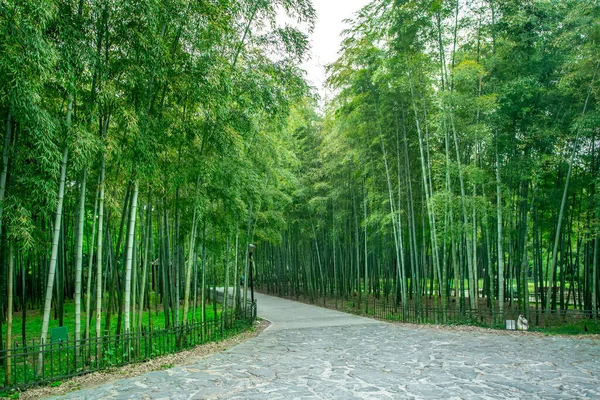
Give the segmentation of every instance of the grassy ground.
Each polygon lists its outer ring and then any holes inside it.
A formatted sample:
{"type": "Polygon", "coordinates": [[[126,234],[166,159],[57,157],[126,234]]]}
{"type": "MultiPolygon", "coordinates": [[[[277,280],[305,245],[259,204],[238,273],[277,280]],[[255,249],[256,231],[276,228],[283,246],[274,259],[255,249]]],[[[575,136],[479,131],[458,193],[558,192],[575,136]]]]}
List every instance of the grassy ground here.
{"type": "MultiPolygon", "coordinates": [[[[38,341],[41,334],[42,322],[41,310],[27,310],[25,332],[28,346],[32,339],[38,341]]],[[[159,305],[157,313],[153,306],[151,311],[145,309],[142,319],[142,326],[149,327],[151,322],[153,329],[161,329],[165,327],[165,316],[162,305],[159,305]]],[[[74,302],[70,301],[64,303],[64,315],[63,326],[68,328],[69,340],[74,338],[75,327],[74,302]]],[[[12,339],[20,345],[22,345],[22,312],[20,311],[13,315],[12,339]]],[[[195,312],[191,307],[188,313],[188,320],[197,322],[201,320],[201,308],[199,303],[195,312]]],[[[111,319],[109,334],[116,334],[118,319],[118,314],[112,314],[111,319]]],[[[206,309],[206,320],[214,320],[214,310],[212,304],[207,304],[206,309]]],[[[54,310],[52,310],[49,325],[49,333],[52,328],[59,327],[59,320],[54,318],[54,310]]],[[[95,313],[92,313],[92,317],[90,324],[91,336],[95,336],[95,313]]],[[[81,326],[82,338],[84,334],[86,315],[83,309],[81,315],[81,326]]],[[[2,326],[2,339],[6,341],[7,325],[5,322],[2,326]]],[[[106,314],[105,310],[103,310],[101,326],[104,330],[106,314]]],[[[180,322],[183,317],[183,306],[179,307],[180,322]]],[[[220,315],[221,309],[221,304],[217,304],[217,315],[220,315]]],[[[133,315],[131,315],[131,320],[133,323],[133,315]]],[[[136,315],[136,325],[138,316],[136,315]]]]}
{"type": "MultiPolygon", "coordinates": [[[[24,347],[20,345],[21,337],[21,314],[15,317],[13,328],[14,342],[10,374],[5,369],[6,365],[0,365],[0,396],[15,387],[27,387],[35,383],[52,384],[67,377],[85,374],[131,363],[135,363],[178,352],[206,343],[220,341],[247,329],[249,321],[228,319],[228,324],[220,320],[222,304],[206,304],[206,324],[201,324],[201,307],[191,308],[188,314],[189,325],[175,329],[172,323],[170,328],[165,330],[165,314],[162,309],[145,311],[142,318],[142,325],[147,328],[152,324],[152,332],[144,331],[128,339],[115,336],[118,318],[117,314],[111,317],[110,335],[103,334],[103,339],[98,346],[91,344],[76,349],[74,342],[56,343],[45,347],[43,358],[43,371],[38,373],[38,347],[24,347]]],[[[38,310],[28,312],[25,332],[31,346],[31,340],[38,340],[41,329],[41,316],[38,310]]],[[[74,333],[74,304],[70,302],[65,304],[64,324],[69,330],[69,340],[73,340],[74,333]]],[[[52,319],[49,328],[58,327],[58,320],[52,319]]],[[[92,340],[95,336],[95,321],[91,322],[92,340]]],[[[180,321],[183,317],[183,307],[179,308],[180,321]]],[[[82,330],[85,325],[85,315],[82,315],[82,330]]]]}

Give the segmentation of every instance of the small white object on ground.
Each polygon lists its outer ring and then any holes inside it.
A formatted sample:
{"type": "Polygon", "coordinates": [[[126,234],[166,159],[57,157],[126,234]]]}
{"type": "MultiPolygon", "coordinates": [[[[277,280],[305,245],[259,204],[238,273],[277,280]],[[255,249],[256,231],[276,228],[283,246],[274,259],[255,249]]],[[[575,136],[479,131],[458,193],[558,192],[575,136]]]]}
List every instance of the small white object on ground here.
{"type": "Polygon", "coordinates": [[[517,322],[517,330],[523,331],[527,331],[528,329],[528,321],[523,315],[519,315],[517,322]]]}

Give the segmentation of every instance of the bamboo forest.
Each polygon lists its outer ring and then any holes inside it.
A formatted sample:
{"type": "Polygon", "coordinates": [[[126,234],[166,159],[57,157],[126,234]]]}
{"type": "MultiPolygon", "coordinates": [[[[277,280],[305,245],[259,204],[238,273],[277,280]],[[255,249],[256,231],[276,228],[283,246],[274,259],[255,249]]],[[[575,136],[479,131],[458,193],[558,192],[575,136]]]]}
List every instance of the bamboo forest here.
{"type": "Polygon", "coordinates": [[[160,330],[179,348],[248,330],[248,309],[253,306],[248,282],[261,292],[379,318],[418,323],[478,325],[503,328],[505,320],[524,315],[541,332],[599,333],[600,185],[600,4],[591,0],[372,0],[349,20],[336,61],[326,66],[328,97],[323,97],[307,78],[301,64],[310,57],[316,0],[0,0],[0,111],[4,122],[0,171],[0,381],[5,388],[54,380],[45,348],[65,326],[75,367],[58,376],[72,376],[103,368],[102,362],[119,365],[172,350],[139,343],[160,330]],[[217,303],[217,287],[234,294],[217,303]],[[107,357],[125,342],[118,358],[107,357]],[[292,23],[280,23],[282,14],[292,23]]]}

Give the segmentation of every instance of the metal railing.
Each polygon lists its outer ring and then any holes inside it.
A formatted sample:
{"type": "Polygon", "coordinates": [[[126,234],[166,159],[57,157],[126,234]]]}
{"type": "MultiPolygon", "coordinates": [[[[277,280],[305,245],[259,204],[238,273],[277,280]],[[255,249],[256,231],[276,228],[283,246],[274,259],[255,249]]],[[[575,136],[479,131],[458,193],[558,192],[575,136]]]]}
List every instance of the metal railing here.
{"type": "Polygon", "coordinates": [[[370,316],[386,320],[420,324],[470,325],[498,329],[506,329],[506,320],[518,320],[519,315],[523,314],[527,320],[529,330],[540,331],[551,333],[580,334],[587,333],[600,333],[600,315],[594,316],[594,312],[571,309],[567,310],[553,310],[547,311],[539,309],[531,308],[526,312],[521,311],[517,308],[508,308],[502,311],[488,309],[448,308],[426,306],[416,307],[412,305],[406,305],[382,302],[376,299],[371,299],[363,301],[354,300],[346,301],[341,308],[345,311],[360,315],[370,316]]]}
{"type": "Polygon", "coordinates": [[[80,340],[68,340],[57,343],[37,343],[33,340],[29,346],[20,347],[16,344],[9,350],[0,350],[0,395],[10,390],[21,389],[31,386],[51,383],[73,377],[124,365],[143,362],[158,357],[179,352],[206,343],[222,340],[250,327],[257,315],[257,302],[247,302],[246,307],[241,307],[224,320],[220,318],[208,321],[175,326],[164,329],[151,329],[143,328],[141,332],[116,335],[109,335],[80,340]]]}
{"type": "Polygon", "coordinates": [[[572,308],[563,310],[543,310],[531,304],[527,311],[520,309],[518,305],[506,306],[503,312],[483,306],[477,309],[472,309],[465,305],[461,306],[459,301],[452,301],[446,307],[442,307],[440,298],[438,305],[431,299],[422,298],[422,303],[418,304],[413,300],[406,304],[383,297],[370,297],[367,301],[364,297],[359,300],[357,296],[348,297],[322,296],[322,294],[308,295],[283,295],[276,290],[270,291],[266,290],[269,294],[300,301],[363,316],[372,317],[390,321],[419,324],[467,325],[506,330],[506,320],[515,321],[515,330],[519,315],[523,314],[528,323],[528,330],[554,334],[600,334],[600,311],[580,310],[572,308]]]}

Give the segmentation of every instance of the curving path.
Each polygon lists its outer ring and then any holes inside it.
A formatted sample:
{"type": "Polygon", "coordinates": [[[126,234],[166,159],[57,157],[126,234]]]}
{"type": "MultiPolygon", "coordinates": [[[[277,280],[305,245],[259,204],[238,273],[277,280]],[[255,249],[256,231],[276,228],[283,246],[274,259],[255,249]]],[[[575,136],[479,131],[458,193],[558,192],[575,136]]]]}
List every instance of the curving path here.
{"type": "Polygon", "coordinates": [[[71,393],[61,398],[76,399],[225,399],[485,399],[600,399],[600,341],[591,339],[580,340],[567,338],[479,331],[466,332],[428,327],[393,325],[265,295],[257,295],[260,316],[274,323],[259,336],[222,353],[203,359],[196,364],[142,375],[71,393]]]}

